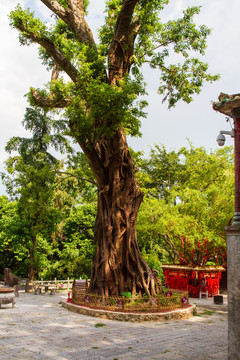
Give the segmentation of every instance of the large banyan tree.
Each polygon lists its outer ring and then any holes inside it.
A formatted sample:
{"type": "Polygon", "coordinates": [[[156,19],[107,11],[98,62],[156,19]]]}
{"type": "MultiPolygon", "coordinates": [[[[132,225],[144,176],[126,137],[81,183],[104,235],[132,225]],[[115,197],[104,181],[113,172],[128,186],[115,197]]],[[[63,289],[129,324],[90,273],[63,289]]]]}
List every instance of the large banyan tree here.
{"type": "Polygon", "coordinates": [[[184,11],[181,18],[163,22],[160,15],[166,5],[177,0],[106,0],[106,12],[105,23],[99,31],[99,39],[96,43],[87,22],[88,0],[39,0],[53,12],[50,25],[41,21],[28,9],[23,9],[19,4],[10,15],[10,24],[20,32],[20,44],[36,43],[40,45],[39,55],[47,69],[51,71],[51,79],[44,89],[30,89],[29,100],[31,106],[40,107],[50,111],[60,110],[68,125],[68,134],[79,144],[87,159],[95,177],[98,190],[98,207],[95,225],[96,254],[93,260],[91,279],[91,290],[107,296],[118,294],[123,291],[144,292],[150,296],[155,294],[156,288],[155,279],[151,270],[140,254],[136,236],[136,223],[138,211],[143,197],[135,178],[136,168],[126,140],[126,135],[139,136],[140,118],[145,116],[144,109],[147,103],[143,99],[145,86],[141,70],[143,63],[159,71],[160,81],[159,93],[163,95],[171,108],[180,99],[190,103],[193,93],[198,93],[204,81],[212,81],[218,78],[207,73],[207,65],[194,56],[196,52],[202,56],[206,47],[206,39],[210,32],[206,26],[195,26],[193,18],[200,11],[199,7],[191,7],[184,11]],[[171,58],[178,61],[178,63],[171,63],[171,58]],[[69,76],[62,76],[63,72],[69,76]]]}

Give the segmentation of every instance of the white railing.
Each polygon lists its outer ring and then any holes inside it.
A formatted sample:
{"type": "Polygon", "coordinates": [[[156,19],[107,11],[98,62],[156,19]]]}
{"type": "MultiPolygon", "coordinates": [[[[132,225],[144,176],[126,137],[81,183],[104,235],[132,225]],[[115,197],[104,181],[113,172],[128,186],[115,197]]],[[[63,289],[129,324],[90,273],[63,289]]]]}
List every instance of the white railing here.
{"type": "Polygon", "coordinates": [[[47,288],[45,287],[53,288],[56,290],[66,290],[68,291],[73,288],[72,287],[73,280],[67,278],[67,280],[60,280],[55,278],[54,280],[42,280],[44,279],[33,281],[32,284],[34,288],[47,288]]]}
{"type": "MultiPolygon", "coordinates": [[[[72,289],[72,285],[74,280],[68,278],[64,280],[60,280],[56,278],[53,280],[42,280],[44,279],[38,280],[30,281],[27,279],[19,279],[18,289],[21,290],[25,290],[25,292],[31,292],[38,289],[41,291],[42,290],[48,291],[49,290],[64,290],[71,291],[72,289]]],[[[0,282],[0,285],[4,285],[4,282],[0,282]]]]}

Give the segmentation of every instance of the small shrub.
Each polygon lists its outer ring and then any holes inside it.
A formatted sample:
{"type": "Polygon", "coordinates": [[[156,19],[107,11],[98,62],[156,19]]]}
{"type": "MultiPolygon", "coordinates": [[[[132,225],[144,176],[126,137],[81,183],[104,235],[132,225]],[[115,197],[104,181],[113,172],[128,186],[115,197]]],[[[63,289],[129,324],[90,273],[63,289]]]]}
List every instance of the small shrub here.
{"type": "Polygon", "coordinates": [[[131,298],[132,296],[131,292],[121,292],[120,294],[122,297],[131,298]]]}
{"type": "Polygon", "coordinates": [[[97,328],[107,326],[105,324],[101,323],[97,323],[93,326],[97,328]]]}

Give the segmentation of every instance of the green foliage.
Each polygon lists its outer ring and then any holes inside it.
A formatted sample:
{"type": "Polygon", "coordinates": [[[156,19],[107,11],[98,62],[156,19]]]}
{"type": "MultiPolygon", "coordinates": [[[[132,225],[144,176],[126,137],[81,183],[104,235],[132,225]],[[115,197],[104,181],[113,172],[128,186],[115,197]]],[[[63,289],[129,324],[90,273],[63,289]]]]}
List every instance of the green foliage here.
{"type": "Polygon", "coordinates": [[[144,87],[136,81],[131,81],[127,79],[122,80],[118,86],[110,85],[94,79],[88,81],[88,85],[85,85],[84,93],[80,92],[80,96],[76,96],[65,113],[65,118],[71,121],[71,128],[70,135],[74,137],[80,137],[83,139],[91,139],[92,142],[98,140],[102,136],[112,136],[118,128],[123,126],[127,134],[134,136],[139,135],[140,122],[139,121],[139,116],[144,117],[145,115],[143,110],[147,103],[143,101],[136,102],[137,96],[144,93],[144,87]],[[89,110],[86,114],[85,107],[89,108],[89,110]]]}
{"type": "MultiPolygon", "coordinates": [[[[175,106],[178,101],[182,100],[188,103],[193,100],[192,94],[199,93],[204,81],[212,82],[218,79],[219,75],[211,75],[207,73],[208,67],[206,63],[191,55],[197,52],[202,56],[207,46],[206,40],[211,31],[204,25],[197,27],[194,21],[194,16],[200,14],[200,7],[195,6],[189,8],[183,12],[182,18],[164,23],[160,14],[164,7],[170,1],[166,0],[164,1],[140,1],[137,6],[133,18],[136,24],[140,24],[135,44],[135,50],[132,59],[132,70],[134,75],[139,74],[141,65],[147,62],[153,68],[158,69],[160,73],[160,81],[159,94],[164,95],[164,100],[168,99],[169,107],[175,106]],[[172,58],[179,59],[178,63],[172,63],[172,58]]],[[[122,1],[106,1],[107,6],[106,9],[107,14],[106,23],[99,32],[101,40],[103,54],[107,55],[110,44],[112,40],[118,15],[121,9],[122,1]]]]}
{"type": "Polygon", "coordinates": [[[161,80],[164,85],[159,87],[159,94],[165,95],[164,101],[169,97],[169,107],[173,107],[180,100],[190,103],[193,99],[192,94],[199,94],[204,81],[212,82],[219,79],[219,75],[212,76],[206,73],[208,66],[206,63],[201,63],[196,57],[191,59],[187,59],[183,64],[171,65],[167,68],[162,71],[161,80]]]}
{"type": "Polygon", "coordinates": [[[104,327],[107,325],[102,323],[97,323],[93,325],[95,326],[94,327],[98,328],[100,327],[104,327]]]}
{"type": "MultiPolygon", "coordinates": [[[[117,129],[124,127],[126,133],[135,136],[140,135],[140,118],[145,117],[143,110],[147,103],[143,101],[136,102],[139,95],[144,95],[144,84],[141,69],[144,62],[159,71],[160,80],[159,93],[168,99],[169,107],[174,106],[180,100],[188,102],[192,101],[194,93],[199,93],[204,81],[212,82],[218,79],[217,75],[211,75],[207,73],[207,64],[203,63],[197,56],[192,56],[193,53],[202,56],[206,48],[206,41],[210,31],[205,25],[197,26],[194,22],[194,17],[200,14],[200,7],[194,6],[185,10],[179,19],[164,22],[161,14],[163,9],[168,4],[169,0],[140,1],[136,4],[132,17],[131,27],[133,31],[128,34],[133,44],[133,49],[128,66],[130,70],[126,72],[116,80],[116,85],[110,85],[106,79],[109,50],[112,43],[116,26],[124,4],[119,0],[108,0],[106,4],[106,22],[99,31],[100,43],[98,47],[79,40],[77,32],[66,23],[58,17],[53,25],[47,25],[34,17],[34,13],[29,10],[23,10],[19,4],[10,15],[10,25],[20,31],[20,44],[27,44],[34,42],[40,44],[39,54],[44,64],[48,69],[52,69],[55,61],[53,47],[57,48],[61,53],[75,68],[78,78],[77,82],[67,82],[60,79],[53,81],[46,90],[39,90],[40,94],[55,100],[72,99],[71,105],[65,110],[65,118],[71,125],[68,133],[77,141],[81,138],[91,143],[98,140],[103,135],[112,136],[117,129]]],[[[68,1],[62,0],[58,3],[68,10],[68,1]]],[[[31,92],[28,97],[33,106],[35,101],[31,92]]],[[[60,70],[69,73],[69,65],[64,68],[60,66],[60,70]]],[[[84,1],[85,12],[89,1],[84,1]]],[[[128,50],[129,44],[123,44],[128,50]]]]}
{"type": "Polygon", "coordinates": [[[132,297],[132,293],[130,292],[122,292],[119,294],[123,297],[127,298],[131,298],[132,297]]]}
{"type": "MultiPolygon", "coordinates": [[[[71,181],[75,180],[75,184],[73,185],[70,184],[68,191],[68,194],[72,192],[77,191],[78,203],[84,203],[82,204],[91,203],[97,203],[97,189],[96,184],[93,173],[89,166],[88,162],[84,154],[79,152],[75,152],[74,154],[69,155],[66,163],[67,169],[67,176],[71,181]],[[74,177],[71,176],[72,173],[74,177]],[[73,189],[75,185],[75,190],[73,189]]],[[[67,178],[63,181],[66,182],[67,178]]]]}
{"type": "Polygon", "coordinates": [[[150,155],[148,159],[139,159],[138,161],[140,166],[143,171],[137,175],[139,180],[140,185],[144,184],[144,191],[145,193],[154,197],[168,199],[170,191],[173,185],[178,183],[180,181],[181,173],[185,166],[181,161],[184,150],[185,149],[181,149],[177,152],[173,151],[168,152],[164,146],[155,145],[155,147],[150,149],[150,155]]]}
{"type": "MultiPolygon", "coordinates": [[[[137,227],[138,241],[143,257],[161,278],[159,267],[162,263],[178,263],[184,260],[199,263],[208,260],[208,264],[225,264],[226,240],[222,229],[229,223],[233,208],[234,178],[232,149],[227,147],[209,154],[202,148],[195,148],[191,145],[189,150],[184,148],[177,151],[167,151],[165,147],[155,146],[146,160],[141,154],[136,154],[136,162],[140,165],[141,185],[144,189],[146,196],[139,213],[137,227]]],[[[0,198],[0,257],[1,263],[0,274],[7,265],[17,274],[24,277],[28,276],[29,258],[29,250],[33,244],[32,240],[33,232],[38,235],[34,259],[36,276],[47,279],[85,276],[89,278],[92,259],[95,250],[94,239],[94,221],[96,214],[96,192],[92,173],[83,154],[79,153],[69,159],[67,173],[61,174],[55,184],[53,194],[47,192],[48,174],[47,168],[34,172],[30,166],[31,175],[26,171],[21,179],[21,199],[17,202],[9,202],[6,196],[0,198]],[[38,209],[39,223],[33,224],[33,215],[38,209]],[[45,192],[39,190],[44,184],[45,192]]]]}
{"type": "MultiPolygon", "coordinates": [[[[58,3],[62,6],[67,9],[68,7],[68,0],[58,0],[58,3]]],[[[86,12],[87,10],[87,8],[89,4],[89,0],[83,0],[84,11],[86,12]]]]}
{"type": "MultiPolygon", "coordinates": [[[[1,229],[0,256],[5,256],[5,261],[1,262],[3,267],[9,267],[21,276],[28,277],[28,268],[38,277],[66,277],[85,274],[89,276],[93,251],[93,228],[95,212],[95,205],[86,205],[74,210],[73,206],[82,189],[80,201],[92,201],[96,198],[93,176],[86,163],[86,158],[81,154],[76,154],[69,159],[66,171],[61,170],[63,164],[55,159],[48,150],[51,144],[57,150],[71,149],[67,141],[58,131],[65,130],[65,124],[63,120],[54,121],[46,112],[32,108],[27,108],[23,123],[26,129],[32,132],[32,138],[11,138],[6,147],[8,152],[16,151],[20,154],[9,158],[6,163],[7,174],[1,174],[10,195],[18,200],[14,205],[14,211],[13,216],[7,218],[4,216],[3,225],[1,229]],[[91,182],[87,185],[82,175],[91,182]],[[82,163],[82,168],[77,168],[76,164],[82,163]]],[[[8,198],[3,198],[3,209],[8,208],[8,198]]]]}
{"type": "MultiPolygon", "coordinates": [[[[46,239],[50,238],[55,229],[57,224],[61,217],[59,211],[54,205],[54,185],[56,177],[55,173],[61,165],[48,151],[50,144],[54,146],[58,150],[63,148],[64,144],[58,134],[51,134],[52,128],[57,132],[64,127],[64,123],[60,121],[56,122],[47,116],[46,112],[31,108],[27,108],[23,123],[26,129],[32,131],[32,138],[12,138],[6,146],[7,152],[18,151],[19,155],[11,157],[6,161],[7,174],[1,174],[7,188],[12,197],[18,198],[15,221],[14,225],[10,224],[12,236],[12,243],[11,245],[14,251],[17,240],[22,249],[23,256],[19,258],[29,269],[29,276],[33,277],[34,273],[38,273],[41,265],[40,256],[44,242],[48,246],[46,239]]],[[[18,257],[21,252],[19,250],[18,257]]]]}
{"type": "Polygon", "coordinates": [[[233,153],[231,148],[225,148],[209,154],[202,148],[195,148],[191,146],[190,151],[184,148],[177,152],[172,151],[167,152],[165,147],[156,146],[150,153],[149,159],[138,161],[146,176],[140,176],[141,183],[147,196],[142,205],[139,212],[137,228],[139,246],[144,255],[151,263],[164,262],[178,263],[184,259],[190,262],[194,261],[199,264],[209,262],[226,264],[226,240],[222,229],[230,223],[234,208],[234,184],[233,153]]]}
{"type": "Polygon", "coordinates": [[[87,204],[74,207],[69,217],[65,221],[63,228],[63,233],[60,240],[57,237],[52,252],[45,253],[49,260],[49,264],[48,268],[42,268],[41,275],[44,278],[49,278],[60,277],[63,279],[69,277],[77,277],[82,276],[90,277],[92,259],[95,250],[94,239],[94,222],[96,214],[96,206],[93,204],[87,204]]]}
{"type": "MultiPolygon", "coordinates": [[[[66,123],[62,120],[54,120],[45,110],[32,108],[27,108],[26,111],[23,122],[24,128],[32,133],[32,138],[26,138],[14,137],[10,139],[5,149],[10,153],[14,151],[18,151],[22,158],[23,163],[27,165],[34,165],[35,168],[40,169],[47,164],[53,166],[58,163],[48,150],[50,145],[54,147],[56,151],[64,152],[64,150],[72,151],[65,137],[60,133],[66,131],[66,123]]],[[[8,161],[9,165],[13,161],[8,161]]]]}
{"type": "Polygon", "coordinates": [[[10,268],[14,265],[19,263],[18,259],[21,257],[21,250],[19,249],[18,253],[15,253],[11,246],[12,235],[9,231],[9,229],[15,222],[13,224],[13,220],[16,220],[16,203],[8,200],[7,196],[0,196],[0,274],[3,274],[4,267],[8,267],[10,268]]]}
{"type": "Polygon", "coordinates": [[[29,9],[25,10],[18,4],[15,10],[16,11],[12,11],[9,17],[11,26],[20,30],[19,40],[21,45],[28,45],[33,42],[36,42],[30,37],[29,32],[36,39],[47,36],[47,29],[46,25],[42,23],[39,19],[35,18],[34,17],[34,12],[31,12],[29,9]]]}
{"type": "MultiPolygon", "coordinates": [[[[151,11],[143,11],[143,20],[146,25],[142,26],[139,35],[139,39],[136,45],[135,50],[136,65],[140,65],[147,60],[152,68],[160,70],[160,81],[159,94],[164,95],[164,100],[168,99],[169,108],[175,106],[178,101],[182,100],[188,103],[193,100],[192,94],[199,93],[204,81],[212,82],[218,79],[219,75],[213,75],[207,74],[208,66],[197,58],[190,55],[194,52],[198,52],[203,55],[206,48],[206,40],[211,31],[205,26],[197,27],[193,20],[194,16],[200,13],[200,7],[193,7],[189,8],[183,12],[183,17],[175,20],[162,23],[159,18],[156,18],[157,14],[154,10],[154,2],[151,2],[144,10],[151,6],[151,11]],[[178,63],[170,63],[170,57],[180,60],[178,63]]],[[[160,10],[167,1],[160,4],[160,10]]]]}

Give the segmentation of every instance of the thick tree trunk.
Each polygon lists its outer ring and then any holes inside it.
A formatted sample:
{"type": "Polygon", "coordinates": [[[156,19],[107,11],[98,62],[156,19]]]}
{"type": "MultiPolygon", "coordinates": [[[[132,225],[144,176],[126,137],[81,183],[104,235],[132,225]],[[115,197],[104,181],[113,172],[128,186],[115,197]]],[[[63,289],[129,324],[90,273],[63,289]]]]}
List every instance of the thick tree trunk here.
{"type": "Polygon", "coordinates": [[[120,130],[112,141],[112,146],[107,147],[108,151],[104,156],[109,159],[105,162],[107,164],[105,173],[108,183],[104,187],[99,189],[98,198],[98,208],[95,226],[95,239],[97,246],[96,254],[93,262],[92,269],[90,290],[106,296],[111,295],[117,295],[121,292],[130,291],[134,294],[140,291],[150,296],[155,294],[155,282],[151,270],[148,265],[141,256],[137,242],[136,231],[136,223],[138,210],[143,198],[143,194],[138,187],[135,180],[135,170],[133,161],[130,155],[124,134],[120,130]],[[108,152],[112,148],[111,154],[108,152]]]}

